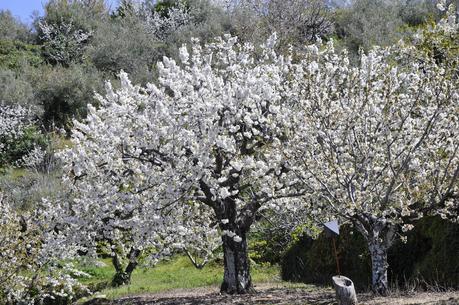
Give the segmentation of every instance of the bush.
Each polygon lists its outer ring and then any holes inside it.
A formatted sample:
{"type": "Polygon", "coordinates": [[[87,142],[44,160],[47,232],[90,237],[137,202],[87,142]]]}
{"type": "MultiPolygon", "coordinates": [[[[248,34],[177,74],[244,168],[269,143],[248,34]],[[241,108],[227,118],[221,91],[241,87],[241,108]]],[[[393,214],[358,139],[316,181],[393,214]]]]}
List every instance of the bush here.
{"type": "Polygon", "coordinates": [[[400,7],[400,15],[404,23],[410,26],[418,26],[426,23],[432,19],[437,19],[439,14],[438,9],[436,9],[434,1],[428,0],[414,1],[406,0],[404,1],[400,1],[399,5],[400,7]]]}
{"type": "Polygon", "coordinates": [[[87,49],[86,55],[95,67],[106,74],[110,78],[114,78],[122,69],[129,74],[134,83],[145,83],[152,80],[154,64],[164,55],[164,44],[154,39],[148,33],[135,16],[129,16],[125,18],[118,18],[104,22],[95,32],[91,44],[87,49]]]}
{"type": "Polygon", "coordinates": [[[233,25],[229,17],[222,8],[207,0],[188,0],[186,3],[186,7],[189,18],[188,22],[179,27],[177,30],[171,31],[169,29],[169,35],[165,36],[163,40],[167,46],[167,55],[178,59],[178,49],[185,43],[189,44],[191,42],[191,38],[197,38],[204,43],[213,41],[215,37],[218,37],[226,33],[233,31],[233,25]]]}
{"type": "Polygon", "coordinates": [[[17,71],[25,65],[29,65],[37,67],[44,62],[41,56],[41,51],[40,47],[34,45],[26,44],[22,42],[18,41],[6,40],[0,40],[0,68],[7,69],[15,70],[17,71]]]}
{"type": "Polygon", "coordinates": [[[23,74],[17,74],[13,71],[9,70],[0,70],[0,104],[13,105],[20,105],[26,107],[33,104],[34,98],[34,94],[32,85],[29,82],[24,76],[23,74]]]}
{"type": "Polygon", "coordinates": [[[431,286],[438,288],[452,287],[457,289],[459,286],[459,224],[444,220],[437,216],[424,218],[417,223],[414,230],[408,234],[408,242],[405,244],[398,242],[389,253],[390,274],[393,282],[403,286],[406,280],[410,285],[416,284],[418,288],[428,288],[431,286]]]}
{"type": "Polygon", "coordinates": [[[68,66],[74,63],[81,63],[83,59],[84,50],[87,46],[93,33],[100,22],[108,17],[108,9],[106,8],[103,0],[90,0],[86,1],[70,0],[50,0],[45,6],[45,16],[36,20],[35,25],[39,42],[43,48],[43,55],[48,63],[68,66]]]}
{"type": "Polygon", "coordinates": [[[178,49],[185,43],[190,43],[192,37],[198,38],[202,41],[209,41],[222,34],[230,27],[228,18],[221,9],[213,5],[208,0],[194,0],[181,3],[177,1],[163,1],[156,4],[143,3],[143,6],[135,7],[127,1],[116,13],[111,20],[105,20],[96,30],[87,49],[86,56],[98,70],[105,72],[111,78],[118,74],[121,69],[128,73],[133,82],[144,84],[152,81],[155,77],[155,64],[165,56],[178,58],[178,49]]]}
{"type": "Polygon", "coordinates": [[[43,55],[47,62],[53,64],[60,64],[68,67],[72,63],[78,63],[82,61],[85,47],[88,43],[91,36],[91,32],[86,32],[83,30],[76,28],[72,22],[67,23],[61,22],[57,24],[50,24],[43,21],[40,24],[43,55]]]}
{"type": "Polygon", "coordinates": [[[59,127],[68,127],[72,118],[82,118],[86,116],[87,104],[94,102],[94,92],[101,92],[102,82],[100,75],[94,68],[77,65],[73,65],[68,68],[57,66],[56,67],[44,66],[40,72],[42,77],[37,84],[36,98],[43,106],[43,123],[46,129],[50,129],[54,126],[59,127]]]}
{"type": "Polygon", "coordinates": [[[291,240],[291,237],[288,231],[280,228],[271,226],[265,222],[261,221],[254,229],[250,235],[249,244],[249,258],[258,264],[268,264],[272,265],[277,264],[281,261],[285,248],[291,240]]]}
{"type": "MultiPolygon", "coordinates": [[[[321,234],[318,239],[314,240],[306,236],[301,237],[298,242],[292,244],[286,252],[281,263],[281,275],[284,280],[296,281],[308,283],[313,283],[321,285],[329,285],[332,276],[337,274],[336,265],[333,249],[332,239],[325,234],[321,234]]],[[[336,240],[337,251],[340,259],[340,263],[341,273],[351,278],[354,282],[356,289],[363,290],[367,288],[371,282],[371,269],[370,258],[364,238],[356,231],[353,230],[349,227],[345,226],[341,228],[340,236],[336,240]]]]}
{"type": "Polygon", "coordinates": [[[246,0],[238,3],[232,11],[234,26],[239,37],[246,41],[252,42],[258,45],[264,42],[273,32],[277,32],[279,39],[278,46],[283,49],[287,49],[290,45],[301,47],[305,44],[313,42],[319,37],[327,37],[331,34],[333,27],[331,11],[327,6],[324,1],[318,0],[274,0],[264,1],[246,0]]]}
{"type": "Polygon", "coordinates": [[[104,0],[48,0],[45,6],[45,13],[44,17],[36,21],[35,27],[39,34],[40,34],[37,22],[40,21],[44,21],[49,24],[72,23],[76,28],[85,32],[90,32],[94,30],[102,19],[103,20],[109,16],[109,12],[104,0]]]}

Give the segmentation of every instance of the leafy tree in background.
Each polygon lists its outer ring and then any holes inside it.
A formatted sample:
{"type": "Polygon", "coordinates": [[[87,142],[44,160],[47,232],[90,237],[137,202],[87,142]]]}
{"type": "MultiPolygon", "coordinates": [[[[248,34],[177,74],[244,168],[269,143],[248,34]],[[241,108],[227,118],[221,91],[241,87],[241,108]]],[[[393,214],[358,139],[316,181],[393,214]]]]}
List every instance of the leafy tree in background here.
{"type": "Polygon", "coordinates": [[[275,31],[279,37],[279,47],[287,48],[291,45],[300,47],[306,43],[315,41],[319,37],[327,37],[332,33],[333,27],[331,19],[331,10],[325,5],[324,1],[316,0],[290,0],[286,1],[278,0],[263,1],[255,0],[246,0],[238,2],[234,5],[230,7],[229,11],[232,16],[237,35],[243,40],[256,43],[260,43],[275,31]]]}
{"type": "Polygon", "coordinates": [[[12,13],[8,10],[0,10],[0,40],[15,40],[20,41],[26,43],[31,43],[33,36],[30,28],[13,17],[12,13]]]}
{"type": "Polygon", "coordinates": [[[7,70],[0,70],[0,104],[5,105],[20,105],[24,107],[29,107],[33,105],[34,97],[34,90],[27,78],[21,76],[16,74],[15,71],[7,70]]]}
{"type": "Polygon", "coordinates": [[[134,81],[142,83],[146,83],[152,79],[154,74],[154,63],[165,54],[164,49],[164,43],[159,41],[150,35],[137,16],[129,15],[128,16],[105,21],[98,28],[94,33],[92,41],[85,52],[88,59],[95,67],[106,75],[106,78],[114,78],[121,69],[131,74],[134,81]]]}
{"type": "Polygon", "coordinates": [[[400,16],[400,7],[395,4],[395,1],[375,0],[356,0],[350,7],[341,9],[338,12],[335,19],[336,28],[336,32],[339,38],[343,40],[346,48],[355,55],[361,49],[368,51],[373,45],[387,46],[396,42],[402,37],[399,31],[403,24],[402,18],[400,16]]]}
{"type": "Polygon", "coordinates": [[[25,66],[39,67],[44,62],[41,54],[41,50],[39,46],[27,44],[20,41],[14,40],[0,40],[0,69],[8,69],[17,71],[21,71],[25,66]]]}

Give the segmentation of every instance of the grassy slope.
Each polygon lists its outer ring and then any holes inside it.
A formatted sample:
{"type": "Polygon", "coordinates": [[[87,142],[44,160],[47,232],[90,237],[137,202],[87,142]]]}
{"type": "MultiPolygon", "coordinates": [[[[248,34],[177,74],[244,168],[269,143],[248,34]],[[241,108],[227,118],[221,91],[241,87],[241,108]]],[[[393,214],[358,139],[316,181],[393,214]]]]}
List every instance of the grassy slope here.
{"type": "MultiPolygon", "coordinates": [[[[179,288],[190,288],[210,286],[216,286],[220,284],[223,276],[223,268],[220,264],[213,263],[206,265],[203,269],[199,270],[194,267],[186,257],[180,256],[174,258],[169,261],[163,262],[152,268],[139,268],[134,271],[131,285],[115,288],[109,288],[103,289],[100,293],[111,299],[133,294],[151,293],[169,290],[179,288]]],[[[103,260],[107,265],[103,267],[97,267],[85,268],[84,270],[92,275],[92,278],[82,280],[82,282],[91,286],[110,281],[114,273],[113,268],[109,260],[103,260]]],[[[270,267],[252,266],[252,275],[254,283],[267,282],[276,282],[280,280],[278,267],[270,267]]]]}

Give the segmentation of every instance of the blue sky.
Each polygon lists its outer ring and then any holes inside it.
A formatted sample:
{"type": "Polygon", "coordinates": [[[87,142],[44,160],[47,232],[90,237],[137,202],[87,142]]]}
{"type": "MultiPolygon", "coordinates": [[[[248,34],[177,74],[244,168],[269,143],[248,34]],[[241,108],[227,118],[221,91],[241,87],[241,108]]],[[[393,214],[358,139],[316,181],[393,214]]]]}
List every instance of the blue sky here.
{"type": "MultiPolygon", "coordinates": [[[[0,10],[10,10],[14,16],[19,18],[23,22],[30,24],[32,20],[31,16],[33,11],[38,11],[42,16],[43,12],[43,6],[48,0],[0,0],[0,10]]],[[[108,0],[107,3],[113,7],[117,0],[108,0]]]]}

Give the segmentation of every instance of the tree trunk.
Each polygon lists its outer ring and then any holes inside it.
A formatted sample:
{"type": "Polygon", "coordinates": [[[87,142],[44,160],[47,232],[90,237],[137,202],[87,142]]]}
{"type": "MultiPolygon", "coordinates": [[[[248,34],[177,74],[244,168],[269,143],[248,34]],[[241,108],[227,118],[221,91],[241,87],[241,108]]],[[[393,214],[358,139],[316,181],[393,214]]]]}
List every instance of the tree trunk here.
{"type": "Polygon", "coordinates": [[[385,296],[388,294],[388,284],[387,271],[388,267],[387,258],[387,248],[386,243],[377,238],[373,238],[368,241],[369,249],[371,257],[372,265],[372,290],[380,295],[385,296]]]}
{"type": "Polygon", "coordinates": [[[336,293],[336,297],[338,302],[338,305],[356,305],[357,303],[357,299],[355,290],[353,282],[348,278],[343,276],[333,276],[332,279],[336,293]]]}
{"type": "Polygon", "coordinates": [[[112,258],[112,262],[115,268],[116,272],[112,280],[112,287],[116,287],[124,285],[128,285],[131,283],[131,279],[132,273],[135,269],[138,263],[138,258],[141,252],[140,250],[132,248],[129,254],[129,263],[123,271],[123,267],[118,255],[116,253],[112,258]]]}
{"type": "Polygon", "coordinates": [[[227,235],[222,236],[224,255],[224,278],[221,287],[221,293],[234,294],[243,294],[253,292],[252,282],[251,281],[249,261],[248,256],[246,234],[244,233],[240,233],[239,237],[242,239],[240,242],[234,241],[234,238],[227,235]]]}
{"type": "Polygon", "coordinates": [[[121,270],[116,272],[112,280],[112,286],[115,287],[126,285],[129,285],[131,281],[131,274],[121,270]]]}

